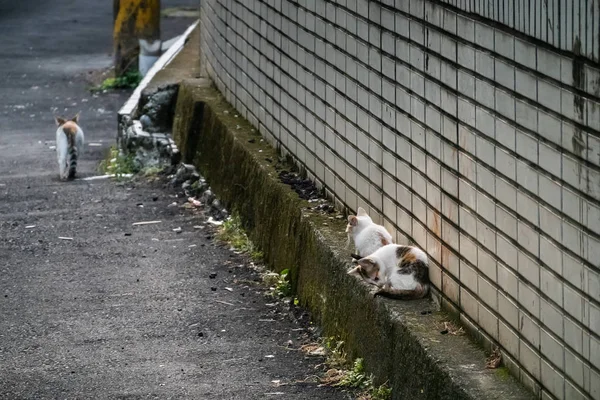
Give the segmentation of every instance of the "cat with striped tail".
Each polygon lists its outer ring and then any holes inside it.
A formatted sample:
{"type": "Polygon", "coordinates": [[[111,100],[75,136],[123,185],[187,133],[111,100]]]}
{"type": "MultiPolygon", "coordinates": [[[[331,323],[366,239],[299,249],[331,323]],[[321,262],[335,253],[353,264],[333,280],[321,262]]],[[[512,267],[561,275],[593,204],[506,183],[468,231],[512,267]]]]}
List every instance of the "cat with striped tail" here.
{"type": "Polygon", "coordinates": [[[62,180],[74,179],[76,172],[78,158],[82,153],[84,139],[84,135],[83,131],[78,124],[79,118],[79,112],[75,117],[68,119],[60,117],[54,117],[58,128],[56,132],[56,149],[59,167],[59,173],[62,180]]]}

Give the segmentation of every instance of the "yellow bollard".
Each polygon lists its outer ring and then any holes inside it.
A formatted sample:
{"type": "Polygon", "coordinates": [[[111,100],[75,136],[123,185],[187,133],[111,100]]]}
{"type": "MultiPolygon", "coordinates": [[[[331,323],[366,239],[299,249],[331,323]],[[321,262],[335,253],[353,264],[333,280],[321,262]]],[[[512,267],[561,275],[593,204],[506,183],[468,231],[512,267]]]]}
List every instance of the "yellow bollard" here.
{"type": "Polygon", "coordinates": [[[137,64],[139,51],[139,38],[152,42],[160,39],[160,0],[113,0],[114,26],[113,35],[115,76],[121,76],[129,70],[138,68],[137,64]]]}

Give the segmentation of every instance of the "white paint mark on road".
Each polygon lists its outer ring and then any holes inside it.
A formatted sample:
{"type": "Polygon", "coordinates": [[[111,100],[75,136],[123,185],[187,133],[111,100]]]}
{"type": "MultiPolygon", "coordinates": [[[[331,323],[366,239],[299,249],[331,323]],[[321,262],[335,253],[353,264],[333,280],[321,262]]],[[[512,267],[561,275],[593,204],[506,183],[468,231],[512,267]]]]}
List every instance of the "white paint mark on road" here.
{"type": "Polygon", "coordinates": [[[135,226],[145,225],[156,224],[161,223],[163,221],[157,220],[155,221],[144,221],[136,222],[131,225],[135,226]]]}

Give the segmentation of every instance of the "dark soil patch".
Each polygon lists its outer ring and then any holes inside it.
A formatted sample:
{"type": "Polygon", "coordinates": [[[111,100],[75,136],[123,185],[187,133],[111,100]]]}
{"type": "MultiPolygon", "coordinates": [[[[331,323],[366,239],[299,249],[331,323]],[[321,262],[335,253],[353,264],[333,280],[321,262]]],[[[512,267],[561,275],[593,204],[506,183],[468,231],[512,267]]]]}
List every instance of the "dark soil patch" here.
{"type": "Polygon", "coordinates": [[[315,200],[321,198],[320,193],[318,189],[312,181],[308,179],[304,179],[296,173],[285,171],[279,172],[279,178],[281,182],[290,186],[302,199],[307,200],[315,200]]]}

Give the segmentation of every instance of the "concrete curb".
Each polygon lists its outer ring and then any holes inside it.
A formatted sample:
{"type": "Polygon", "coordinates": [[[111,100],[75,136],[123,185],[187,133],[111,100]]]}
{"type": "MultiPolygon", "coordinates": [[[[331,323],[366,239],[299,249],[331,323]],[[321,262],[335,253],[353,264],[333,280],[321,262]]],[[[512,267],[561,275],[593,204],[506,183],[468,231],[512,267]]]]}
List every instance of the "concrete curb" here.
{"type": "Polygon", "coordinates": [[[196,21],[195,23],[188,27],[184,33],[174,42],[164,54],[162,54],[149,70],[140,83],[136,88],[133,93],[123,106],[118,110],[118,120],[120,124],[123,117],[129,117],[136,111],[142,92],[154,78],[157,73],[169,65],[172,61],[179,53],[183,48],[186,43],[188,38],[200,21],[196,21]]]}
{"type": "MultiPolygon", "coordinates": [[[[289,268],[293,288],[303,305],[310,309],[325,336],[335,336],[343,340],[350,357],[364,357],[366,369],[374,374],[377,383],[389,382],[395,399],[530,399],[535,398],[503,368],[492,370],[485,368],[486,355],[482,349],[466,336],[442,335],[443,322],[451,320],[448,315],[438,311],[431,300],[406,302],[372,298],[366,285],[347,275],[349,256],[345,244],[345,221],[311,209],[312,204],[302,199],[278,178],[279,171],[290,170],[291,165],[279,161],[279,155],[225,100],[208,79],[185,79],[198,75],[199,54],[195,55],[190,45],[172,62],[174,55],[161,65],[168,67],[161,71],[151,71],[139,89],[119,112],[119,118],[131,119],[146,86],[157,88],[167,84],[179,83],[172,133],[184,162],[194,164],[210,183],[213,189],[228,209],[239,214],[253,241],[263,250],[268,264],[277,272],[289,268]]],[[[185,37],[192,33],[194,26],[187,30],[185,37]]]]}
{"type": "Polygon", "coordinates": [[[343,340],[350,355],[364,358],[367,369],[374,373],[377,383],[388,381],[392,387],[394,399],[527,399],[535,398],[502,368],[495,370],[485,369],[485,352],[466,336],[442,335],[443,322],[450,319],[447,314],[434,310],[434,304],[428,300],[405,302],[372,298],[366,285],[347,275],[348,251],[345,247],[344,220],[334,219],[311,209],[309,203],[300,199],[289,187],[278,180],[278,173],[291,167],[278,161],[277,151],[268,145],[247,121],[243,120],[206,79],[185,80],[180,86],[173,127],[173,136],[182,153],[183,161],[196,165],[229,210],[239,213],[254,242],[263,250],[268,264],[275,270],[289,268],[293,287],[303,305],[309,308],[326,336],[337,336],[343,340]]]}

